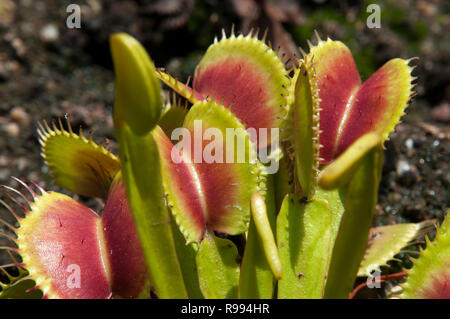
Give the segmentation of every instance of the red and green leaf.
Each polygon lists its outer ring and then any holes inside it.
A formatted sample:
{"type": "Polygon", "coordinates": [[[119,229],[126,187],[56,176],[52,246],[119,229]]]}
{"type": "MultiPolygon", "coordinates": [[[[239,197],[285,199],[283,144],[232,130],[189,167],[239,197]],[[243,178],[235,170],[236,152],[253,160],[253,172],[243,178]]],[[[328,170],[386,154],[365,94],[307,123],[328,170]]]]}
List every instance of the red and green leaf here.
{"type": "MultiPolygon", "coordinates": [[[[39,187],[41,194],[37,194],[28,186],[21,182],[33,196],[33,200],[26,199],[29,207],[23,207],[25,216],[21,217],[5,202],[1,202],[19,222],[19,227],[10,229],[18,236],[10,238],[18,248],[7,248],[20,255],[22,262],[16,262],[14,256],[10,255],[14,262],[10,267],[14,266],[19,272],[19,276],[9,276],[9,285],[1,285],[4,290],[1,294],[5,298],[13,293],[17,295],[25,286],[29,290],[41,290],[45,298],[79,299],[101,299],[115,296],[126,298],[148,297],[150,289],[142,250],[132,216],[128,205],[120,173],[113,182],[103,214],[101,218],[90,209],[63,194],[52,192],[47,193],[39,187]],[[30,279],[35,282],[34,286],[28,288],[30,279]],[[28,284],[16,286],[22,280],[28,284]]],[[[26,294],[22,297],[35,297],[38,293],[26,294]]],[[[26,196],[16,191],[24,200],[26,196]]],[[[0,269],[5,269],[3,264],[0,269]]]]}
{"type": "Polygon", "coordinates": [[[105,248],[109,263],[111,282],[111,287],[113,294],[125,298],[149,297],[150,291],[149,280],[142,248],[128,202],[121,174],[119,173],[115,178],[110,188],[107,201],[104,208],[101,219],[105,244],[105,248]]]}
{"type": "Polygon", "coordinates": [[[409,60],[403,60],[397,58],[389,61],[364,82],[355,95],[354,100],[349,110],[346,118],[342,123],[342,132],[337,150],[337,154],[341,153],[359,136],[371,131],[376,132],[382,135],[383,140],[387,140],[389,135],[400,121],[400,119],[409,103],[412,91],[411,76],[412,67],[408,65],[409,60]]]}
{"type": "Polygon", "coordinates": [[[89,299],[108,298],[112,295],[109,283],[109,270],[102,260],[106,260],[99,235],[102,231],[101,220],[93,211],[65,195],[51,192],[40,195],[32,205],[31,211],[27,212],[27,216],[20,221],[20,227],[17,231],[17,239],[18,251],[22,258],[24,267],[28,270],[31,278],[35,280],[36,286],[43,291],[45,297],[52,298],[85,298],[89,299]],[[72,272],[76,275],[75,271],[79,271],[80,279],[79,285],[70,286],[72,272]]]}
{"type": "Polygon", "coordinates": [[[308,56],[316,61],[316,71],[321,100],[320,125],[322,132],[320,136],[320,143],[324,146],[321,150],[320,155],[322,159],[322,164],[327,164],[342,153],[346,148],[362,135],[369,132],[375,132],[381,135],[384,141],[393,130],[403,114],[411,99],[414,78],[410,75],[413,68],[408,65],[411,60],[394,59],[389,61],[361,85],[360,77],[351,53],[342,42],[329,40],[324,41],[318,39],[318,45],[312,46],[308,56]]]}
{"type": "Polygon", "coordinates": [[[188,242],[195,241],[200,241],[203,236],[206,227],[205,214],[205,206],[203,194],[201,190],[201,183],[195,169],[188,159],[184,157],[182,153],[176,150],[170,140],[159,127],[156,127],[152,133],[158,148],[161,158],[161,172],[163,179],[165,192],[168,194],[168,203],[182,232],[186,238],[188,242]]]}
{"type": "MultiPolygon", "coordinates": [[[[255,128],[259,133],[259,128],[279,128],[287,112],[286,103],[287,87],[291,84],[282,62],[274,51],[263,42],[250,34],[246,36],[236,36],[232,34],[229,38],[225,37],[211,45],[197,67],[195,73],[193,85],[195,91],[231,109],[247,128],[255,128]]],[[[271,141],[265,143],[259,143],[258,147],[266,147],[271,141]]]]}
{"type": "MultiPolygon", "coordinates": [[[[251,34],[245,36],[233,34],[229,37],[224,36],[220,41],[216,40],[208,49],[196,69],[192,88],[189,87],[189,83],[183,84],[162,70],[158,71],[159,79],[192,103],[203,100],[211,100],[221,104],[231,109],[247,128],[255,128],[258,136],[260,128],[280,128],[287,114],[287,101],[285,97],[289,94],[287,89],[290,85],[290,79],[281,60],[271,48],[251,34]]],[[[265,147],[271,144],[269,136],[269,141],[263,141],[258,144],[259,148],[265,147]]],[[[256,136],[252,138],[252,142],[256,142],[256,136]]]]}
{"type": "Polygon", "coordinates": [[[200,241],[207,228],[229,234],[237,234],[245,232],[248,227],[250,208],[250,197],[253,192],[264,187],[264,180],[261,166],[256,160],[256,155],[249,137],[241,123],[237,120],[229,110],[212,102],[196,102],[187,115],[183,126],[189,133],[190,149],[179,149],[173,145],[161,129],[155,129],[153,133],[162,157],[161,161],[163,166],[162,172],[169,203],[182,232],[188,241],[200,241]],[[223,142],[220,149],[214,146],[211,150],[221,154],[222,162],[206,162],[203,155],[210,143],[221,142],[214,140],[209,142],[202,139],[203,133],[209,129],[215,129],[218,135],[213,135],[215,140],[220,134],[223,138],[223,142]],[[239,152],[245,151],[245,157],[242,163],[238,162],[238,146],[244,147],[239,152]],[[227,129],[236,129],[236,142],[234,136],[227,137],[227,129]],[[196,157],[195,147],[199,148],[197,152],[201,157],[201,164],[196,157]]]}

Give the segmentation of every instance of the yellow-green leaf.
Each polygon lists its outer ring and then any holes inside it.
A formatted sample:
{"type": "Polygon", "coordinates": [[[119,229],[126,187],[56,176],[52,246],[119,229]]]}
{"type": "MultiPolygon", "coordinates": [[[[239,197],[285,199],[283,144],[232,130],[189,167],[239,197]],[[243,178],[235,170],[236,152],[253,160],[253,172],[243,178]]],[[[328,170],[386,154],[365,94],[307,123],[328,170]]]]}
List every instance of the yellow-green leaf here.
{"type": "Polygon", "coordinates": [[[123,119],[129,126],[134,133],[138,135],[143,135],[147,133],[157,124],[161,114],[162,108],[161,87],[156,75],[154,66],[148,54],[139,42],[128,34],[122,33],[116,33],[111,36],[110,41],[112,55],[114,64],[116,93],[115,96],[115,115],[123,119]]]}
{"type": "Polygon", "coordinates": [[[376,133],[367,133],[354,142],[352,145],[333,162],[331,164],[324,168],[319,177],[319,185],[324,189],[328,190],[341,187],[347,184],[353,175],[357,166],[356,164],[372,149],[381,142],[381,135],[376,133]]]}
{"type": "Polygon", "coordinates": [[[303,191],[303,195],[309,199],[313,197],[317,184],[320,146],[319,139],[320,132],[319,125],[319,92],[312,60],[302,61],[295,77],[296,81],[294,95],[294,102],[290,112],[289,120],[292,121],[293,132],[291,141],[294,147],[295,170],[297,178],[303,191]]]}
{"type": "MultiPolygon", "coordinates": [[[[244,253],[241,265],[240,279],[239,284],[239,299],[269,299],[273,297],[274,281],[274,277],[268,263],[253,219],[251,219],[246,241],[244,253]]],[[[271,232],[275,232],[276,217],[277,211],[275,207],[274,180],[273,175],[268,175],[266,183],[267,189],[265,198],[267,215],[271,228],[271,232]]]]}
{"type": "Polygon", "coordinates": [[[252,217],[256,227],[263,250],[267,261],[275,277],[280,280],[282,276],[282,269],[277,247],[275,241],[274,235],[267,215],[267,210],[264,197],[262,197],[258,192],[252,194],[251,201],[251,207],[252,217]]]}
{"type": "Polygon", "coordinates": [[[328,269],[329,261],[331,254],[331,222],[332,218],[330,207],[326,201],[321,199],[313,200],[309,202],[301,202],[299,198],[292,194],[285,196],[277,221],[277,238],[279,251],[283,269],[283,277],[278,283],[278,298],[282,299],[315,298],[322,298],[324,292],[326,276],[328,269]]]}
{"type": "Polygon", "coordinates": [[[386,266],[388,261],[394,259],[395,255],[402,252],[401,249],[411,244],[412,241],[434,229],[434,223],[431,219],[420,223],[407,223],[375,227],[370,229],[369,236],[368,246],[366,250],[358,272],[358,276],[369,276],[371,272],[381,266],[386,266]]]}
{"type": "Polygon", "coordinates": [[[201,290],[206,299],[224,299],[237,298],[238,291],[239,275],[238,252],[236,246],[230,240],[217,237],[212,233],[206,232],[204,237],[200,245],[196,258],[197,267],[201,290]]]}
{"type": "Polygon", "coordinates": [[[324,296],[326,298],[347,298],[351,290],[367,245],[368,237],[368,233],[372,222],[373,214],[377,200],[378,187],[380,179],[383,156],[381,144],[377,144],[371,149],[357,162],[347,190],[344,204],[345,209],[334,245],[324,296]]]}
{"type": "Polygon", "coordinates": [[[115,127],[119,142],[122,173],[126,188],[128,201],[133,215],[143,250],[151,282],[159,298],[187,298],[187,293],[177,255],[171,226],[170,217],[164,199],[159,152],[152,135],[140,136],[135,135],[127,125],[115,117],[115,127]]]}

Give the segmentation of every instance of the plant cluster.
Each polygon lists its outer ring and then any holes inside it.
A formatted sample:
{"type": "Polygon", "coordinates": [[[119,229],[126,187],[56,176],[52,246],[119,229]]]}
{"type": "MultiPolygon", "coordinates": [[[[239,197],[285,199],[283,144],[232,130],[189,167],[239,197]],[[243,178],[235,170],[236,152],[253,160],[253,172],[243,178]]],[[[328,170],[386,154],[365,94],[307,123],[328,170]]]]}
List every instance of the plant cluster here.
{"type": "MultiPolygon", "coordinates": [[[[180,82],[161,69],[156,70],[146,51],[135,39],[125,34],[112,34],[111,46],[116,78],[114,124],[119,146],[118,157],[80,133],[74,133],[69,122],[49,125],[44,121],[38,128],[43,156],[58,185],[74,193],[104,199],[105,205],[101,216],[66,195],[30,186],[20,181],[32,198],[7,187],[6,192],[24,213],[2,201],[18,222],[14,224],[1,220],[12,232],[1,234],[11,240],[12,246],[0,247],[11,255],[11,263],[0,267],[9,280],[1,284],[1,297],[92,298],[147,298],[152,295],[163,298],[348,298],[357,276],[368,277],[431,228],[432,223],[390,225],[371,229],[383,163],[383,144],[399,122],[413,95],[412,60],[391,59],[362,84],[351,52],[342,42],[316,37],[317,43],[292,64],[294,69],[286,70],[286,61],[254,34],[237,36],[233,33],[211,44],[195,71],[192,86],[180,82]],[[164,104],[160,81],[181,95],[164,104]],[[268,170],[268,160],[277,162],[278,172],[268,170]],[[184,133],[181,140],[174,132],[181,128],[184,133]],[[210,156],[209,160],[198,160],[197,154],[210,156]],[[204,138],[190,142],[197,133],[204,138]]],[[[441,298],[450,294],[448,266],[450,259],[447,218],[433,243],[423,252],[408,275],[400,297],[441,298]]]]}

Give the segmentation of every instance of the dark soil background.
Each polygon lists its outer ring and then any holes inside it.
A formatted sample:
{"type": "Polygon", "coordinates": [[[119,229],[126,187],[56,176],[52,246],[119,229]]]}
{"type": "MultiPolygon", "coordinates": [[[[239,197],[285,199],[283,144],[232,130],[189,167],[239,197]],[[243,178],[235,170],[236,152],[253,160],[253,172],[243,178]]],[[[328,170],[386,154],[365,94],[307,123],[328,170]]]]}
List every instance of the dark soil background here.
{"type": "MultiPolygon", "coordinates": [[[[126,31],[142,41],[157,65],[165,68],[184,81],[192,73],[196,64],[216,35],[220,35],[222,28],[229,34],[232,24],[245,33],[252,27],[269,28],[269,41],[289,56],[296,53],[298,45],[307,49],[306,40],[311,39],[316,29],[322,37],[330,36],[347,44],[353,52],[363,80],[388,60],[395,57],[419,57],[414,74],[418,76],[417,95],[400,125],[386,144],[385,163],[375,224],[414,222],[432,218],[441,219],[449,207],[450,161],[450,13],[448,1],[358,1],[318,0],[314,1],[200,0],[130,0],[126,1],[98,0],[0,0],[0,184],[18,187],[11,175],[28,182],[35,181],[46,189],[64,191],[53,185],[51,176],[41,157],[36,128],[37,122],[45,119],[49,121],[68,114],[73,127],[82,126],[85,132],[91,131],[97,143],[109,140],[109,147],[114,151],[116,147],[111,115],[114,93],[113,73],[108,41],[111,32],[126,31]],[[381,29],[366,28],[368,3],[378,3],[381,8],[381,29]],[[66,7],[71,3],[79,4],[82,9],[80,29],[68,29],[66,7]]],[[[101,207],[97,201],[76,197],[96,210],[101,207]]]]}

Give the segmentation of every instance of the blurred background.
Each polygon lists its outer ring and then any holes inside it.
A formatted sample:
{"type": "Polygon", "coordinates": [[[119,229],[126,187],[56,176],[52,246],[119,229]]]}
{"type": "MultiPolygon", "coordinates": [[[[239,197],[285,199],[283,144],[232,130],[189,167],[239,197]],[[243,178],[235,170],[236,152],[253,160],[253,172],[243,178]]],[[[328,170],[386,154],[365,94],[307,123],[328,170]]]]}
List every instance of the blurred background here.
{"type": "MultiPolygon", "coordinates": [[[[164,67],[182,80],[187,80],[205,51],[223,28],[229,34],[233,23],[237,31],[248,32],[251,28],[268,29],[270,43],[288,56],[296,54],[299,46],[307,50],[306,40],[313,38],[315,29],[321,36],[343,41],[352,51],[363,80],[392,57],[419,57],[414,73],[418,78],[417,95],[390,141],[386,143],[386,158],[375,224],[403,222],[415,222],[431,218],[441,218],[449,206],[450,162],[450,11],[450,1],[414,1],[398,0],[369,1],[219,0],[129,0],[125,1],[99,0],[0,0],[0,184],[17,186],[10,176],[15,176],[29,182],[34,180],[47,189],[62,191],[52,184],[52,179],[41,157],[36,131],[36,123],[44,119],[49,121],[68,114],[73,127],[82,126],[85,132],[91,131],[97,143],[106,143],[113,151],[117,150],[111,116],[114,93],[113,73],[108,40],[112,32],[123,31],[132,34],[144,44],[158,67],[164,67]],[[81,28],[70,29],[66,27],[67,6],[72,3],[81,6],[81,28]],[[365,10],[370,3],[377,3],[381,9],[381,28],[368,28],[365,21],[370,14],[365,10]]],[[[95,209],[99,207],[97,201],[76,197],[95,209]]]]}

